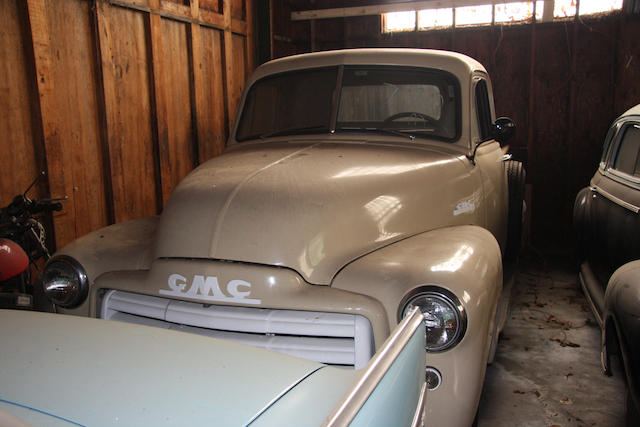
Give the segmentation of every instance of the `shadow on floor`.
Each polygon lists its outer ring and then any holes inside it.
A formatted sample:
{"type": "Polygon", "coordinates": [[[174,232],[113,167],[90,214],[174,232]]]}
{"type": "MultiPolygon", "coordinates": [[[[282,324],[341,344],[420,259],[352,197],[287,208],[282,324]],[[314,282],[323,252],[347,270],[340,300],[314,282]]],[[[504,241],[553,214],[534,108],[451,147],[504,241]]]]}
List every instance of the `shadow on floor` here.
{"type": "Polygon", "coordinates": [[[488,367],[479,412],[479,426],[624,426],[625,402],[624,381],[621,376],[609,377],[602,374],[600,363],[600,330],[579,287],[576,267],[568,260],[548,261],[539,256],[529,254],[522,259],[512,292],[511,312],[501,336],[494,363],[488,367]]]}

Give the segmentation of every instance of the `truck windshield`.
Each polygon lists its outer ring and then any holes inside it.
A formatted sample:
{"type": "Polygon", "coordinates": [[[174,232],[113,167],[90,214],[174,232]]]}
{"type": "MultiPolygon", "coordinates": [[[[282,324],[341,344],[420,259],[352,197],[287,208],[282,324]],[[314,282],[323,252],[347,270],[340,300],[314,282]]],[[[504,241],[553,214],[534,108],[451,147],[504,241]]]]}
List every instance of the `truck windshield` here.
{"type": "Polygon", "coordinates": [[[336,132],[393,134],[453,141],[459,137],[460,91],[456,78],[452,75],[443,71],[412,67],[390,66],[345,66],[338,82],[339,67],[324,68],[283,73],[261,79],[252,86],[248,93],[237,131],[236,140],[240,141],[284,135],[336,132]]]}

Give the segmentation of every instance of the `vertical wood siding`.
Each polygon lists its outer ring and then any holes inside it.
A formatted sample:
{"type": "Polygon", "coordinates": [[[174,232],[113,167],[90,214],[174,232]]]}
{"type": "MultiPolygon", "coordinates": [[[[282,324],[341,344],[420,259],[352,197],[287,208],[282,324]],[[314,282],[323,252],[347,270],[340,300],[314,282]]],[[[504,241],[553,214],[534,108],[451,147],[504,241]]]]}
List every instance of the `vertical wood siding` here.
{"type": "MultiPolygon", "coordinates": [[[[38,99],[32,55],[27,47],[32,45],[29,34],[24,32],[21,23],[25,18],[24,9],[19,2],[6,2],[0,3],[0,39],[0,122],[0,143],[1,149],[0,197],[3,205],[8,203],[16,193],[22,193],[45,166],[39,105],[33,101],[38,99]]],[[[42,196],[43,188],[38,186],[32,194],[42,196]]]]}
{"type": "Polygon", "coordinates": [[[198,164],[222,152],[243,84],[254,63],[251,0],[0,0],[0,124],[2,168],[0,175],[0,205],[7,205],[14,195],[23,192],[41,170],[48,174],[30,193],[31,197],[68,196],[61,212],[54,214],[55,243],[59,247],[88,232],[109,224],[159,213],[176,184],[198,164]]]}

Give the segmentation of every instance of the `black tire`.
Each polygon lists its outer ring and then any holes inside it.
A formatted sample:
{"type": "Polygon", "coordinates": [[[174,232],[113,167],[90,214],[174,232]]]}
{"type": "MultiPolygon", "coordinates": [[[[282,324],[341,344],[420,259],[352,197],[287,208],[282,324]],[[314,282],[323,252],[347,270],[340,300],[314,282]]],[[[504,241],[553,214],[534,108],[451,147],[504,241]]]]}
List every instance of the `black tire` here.
{"type": "Polygon", "coordinates": [[[626,404],[625,425],[628,427],[637,426],[640,419],[640,414],[634,403],[633,399],[630,392],[627,388],[626,395],[626,404]]]}
{"type": "Polygon", "coordinates": [[[521,162],[511,160],[505,161],[508,181],[508,195],[509,193],[508,206],[509,209],[508,216],[507,242],[504,256],[507,261],[513,262],[517,261],[520,253],[522,242],[523,220],[523,214],[525,191],[526,172],[521,162]]]}

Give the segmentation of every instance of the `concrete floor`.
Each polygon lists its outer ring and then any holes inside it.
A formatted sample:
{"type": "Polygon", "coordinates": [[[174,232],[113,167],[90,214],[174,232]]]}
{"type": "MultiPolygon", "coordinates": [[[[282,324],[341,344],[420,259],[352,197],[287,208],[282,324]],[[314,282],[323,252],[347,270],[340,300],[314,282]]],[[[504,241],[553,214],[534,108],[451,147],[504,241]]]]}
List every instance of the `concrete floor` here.
{"type": "Polygon", "coordinates": [[[502,334],[494,363],[488,367],[479,412],[479,426],[624,426],[625,406],[625,382],[620,375],[609,377],[602,374],[600,362],[600,331],[579,288],[576,269],[568,262],[563,265],[547,266],[540,257],[524,257],[512,291],[511,313],[502,334]]]}

